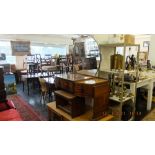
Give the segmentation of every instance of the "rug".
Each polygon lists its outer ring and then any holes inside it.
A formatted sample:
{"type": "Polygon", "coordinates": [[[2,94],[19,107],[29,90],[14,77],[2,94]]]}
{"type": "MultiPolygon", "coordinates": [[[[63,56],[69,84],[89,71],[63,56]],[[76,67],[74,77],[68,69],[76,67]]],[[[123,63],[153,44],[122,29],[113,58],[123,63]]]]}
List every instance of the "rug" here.
{"type": "Polygon", "coordinates": [[[22,97],[18,95],[11,95],[7,97],[9,98],[8,99],[13,101],[14,104],[21,117],[23,121],[46,121],[48,120],[44,117],[30,105],[25,101],[24,101],[22,97]]]}

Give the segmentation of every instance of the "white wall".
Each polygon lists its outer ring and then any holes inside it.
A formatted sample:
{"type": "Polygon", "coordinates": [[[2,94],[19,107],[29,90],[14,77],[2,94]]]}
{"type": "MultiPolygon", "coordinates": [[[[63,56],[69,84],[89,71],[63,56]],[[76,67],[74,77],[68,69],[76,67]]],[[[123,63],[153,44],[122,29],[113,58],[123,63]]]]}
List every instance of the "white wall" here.
{"type": "Polygon", "coordinates": [[[148,57],[151,62],[152,65],[155,66],[155,34],[153,34],[152,36],[151,34],[150,48],[149,53],[149,57],[148,57]]]}
{"type": "Polygon", "coordinates": [[[27,56],[16,56],[16,69],[26,69],[26,64],[24,67],[23,63],[26,57],[27,56]]]}
{"type": "Polygon", "coordinates": [[[60,45],[68,45],[72,44],[72,39],[71,41],[70,37],[66,37],[65,35],[58,35],[52,34],[54,35],[50,34],[52,35],[48,34],[2,34],[4,35],[0,34],[0,39],[3,40],[28,40],[32,42],[43,43],[51,44],[60,45]]]}
{"type": "Polygon", "coordinates": [[[135,42],[136,44],[140,44],[140,51],[143,52],[148,52],[148,47],[144,47],[143,44],[144,41],[150,41],[151,39],[151,35],[136,35],[135,38],[135,42]]]}
{"type": "Polygon", "coordinates": [[[109,43],[108,42],[110,34],[93,34],[94,38],[97,42],[99,44],[109,43]]]}

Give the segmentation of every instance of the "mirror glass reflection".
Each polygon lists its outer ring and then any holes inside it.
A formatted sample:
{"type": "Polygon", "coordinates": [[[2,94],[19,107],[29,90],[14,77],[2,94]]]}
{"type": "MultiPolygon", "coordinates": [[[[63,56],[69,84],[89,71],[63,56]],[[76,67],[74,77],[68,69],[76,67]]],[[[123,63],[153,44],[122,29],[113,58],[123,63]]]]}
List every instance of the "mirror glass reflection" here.
{"type": "Polygon", "coordinates": [[[93,37],[94,36],[88,35],[80,35],[80,36],[76,38],[72,38],[73,42],[73,65],[75,70],[97,70],[99,66],[101,58],[100,55],[100,51],[98,45],[96,41],[93,37]]]}

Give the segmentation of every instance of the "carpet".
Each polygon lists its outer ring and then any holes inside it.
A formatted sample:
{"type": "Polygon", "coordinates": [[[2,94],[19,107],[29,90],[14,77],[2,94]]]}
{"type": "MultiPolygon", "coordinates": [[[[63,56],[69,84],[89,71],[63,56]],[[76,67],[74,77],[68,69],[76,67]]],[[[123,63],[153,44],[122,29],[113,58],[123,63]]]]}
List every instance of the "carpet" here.
{"type": "Polygon", "coordinates": [[[11,95],[7,97],[9,98],[8,99],[13,101],[14,104],[21,117],[23,121],[46,121],[48,120],[44,117],[30,105],[25,101],[24,101],[22,97],[18,95],[11,95]]]}

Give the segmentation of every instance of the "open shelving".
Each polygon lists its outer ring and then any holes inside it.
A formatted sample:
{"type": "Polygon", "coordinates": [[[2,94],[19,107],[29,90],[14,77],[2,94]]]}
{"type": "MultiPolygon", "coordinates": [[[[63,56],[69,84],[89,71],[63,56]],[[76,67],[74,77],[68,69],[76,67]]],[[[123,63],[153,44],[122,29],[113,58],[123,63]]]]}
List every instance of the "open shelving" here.
{"type": "MultiPolygon", "coordinates": [[[[125,104],[123,103],[131,99],[133,100],[133,116],[128,120],[133,120],[134,118],[135,109],[136,97],[136,91],[138,79],[138,69],[140,46],[139,44],[133,44],[119,43],[115,43],[113,44],[101,44],[99,45],[100,49],[105,47],[106,49],[109,48],[113,48],[113,54],[116,54],[117,50],[116,52],[117,47],[123,47],[123,65],[121,70],[111,70],[106,69],[104,70],[102,69],[103,72],[109,73],[115,75],[115,74],[119,74],[121,75],[121,79],[120,84],[121,82],[121,88],[120,97],[118,97],[115,95],[109,97],[109,99],[120,103],[118,104],[119,108],[119,112],[120,114],[118,120],[121,120],[122,110],[122,106],[125,104]],[[130,70],[132,71],[125,70],[125,60],[126,48],[129,47],[134,47],[132,46],[137,47],[137,59],[136,63],[135,70],[130,70]],[[131,95],[128,97],[124,97],[123,93],[124,91],[124,86],[126,82],[124,80],[124,75],[128,73],[134,73],[136,74],[135,89],[135,94],[131,95]]],[[[114,83],[118,81],[113,80],[114,83]]]]}

